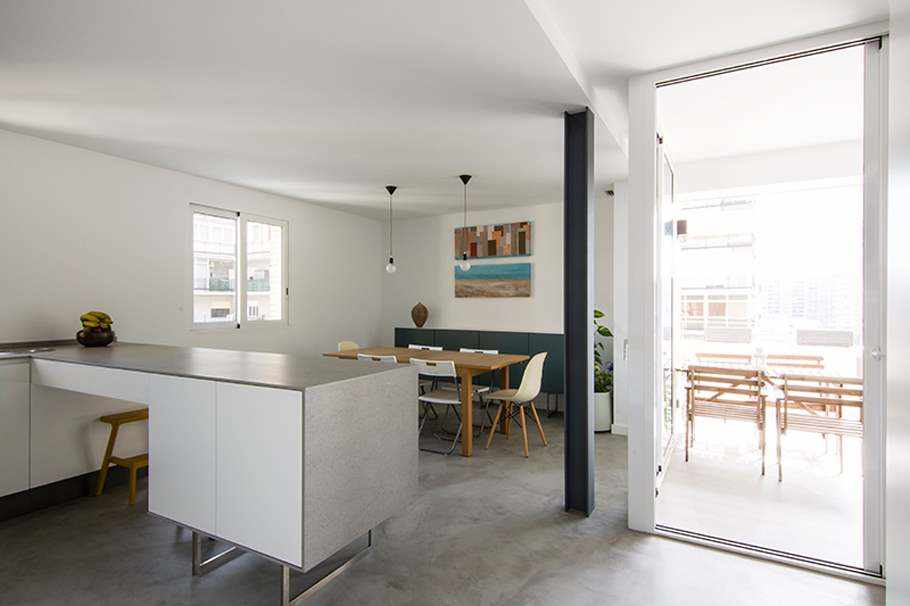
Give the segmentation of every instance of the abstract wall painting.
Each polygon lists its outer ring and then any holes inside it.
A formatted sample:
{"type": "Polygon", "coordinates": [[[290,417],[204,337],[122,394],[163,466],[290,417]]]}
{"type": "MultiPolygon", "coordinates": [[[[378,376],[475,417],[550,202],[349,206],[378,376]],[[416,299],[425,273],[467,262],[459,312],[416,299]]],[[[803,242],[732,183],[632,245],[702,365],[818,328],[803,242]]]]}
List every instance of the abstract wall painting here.
{"type": "Polygon", "coordinates": [[[466,249],[469,258],[484,258],[522,256],[531,255],[532,248],[531,225],[529,221],[503,224],[493,224],[481,226],[470,226],[466,228],[456,228],[454,234],[454,257],[458,259],[462,258],[462,254],[466,249]]]}
{"type": "Polygon", "coordinates": [[[472,265],[468,271],[462,271],[459,266],[454,266],[455,274],[455,298],[488,298],[531,297],[531,263],[510,263],[508,264],[482,265],[472,265]]]}

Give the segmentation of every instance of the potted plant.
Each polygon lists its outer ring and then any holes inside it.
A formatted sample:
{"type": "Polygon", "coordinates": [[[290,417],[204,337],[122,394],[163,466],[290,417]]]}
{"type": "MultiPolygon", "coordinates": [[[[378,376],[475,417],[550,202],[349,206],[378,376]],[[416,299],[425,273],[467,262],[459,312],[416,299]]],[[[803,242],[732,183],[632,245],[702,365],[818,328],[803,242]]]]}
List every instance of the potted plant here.
{"type": "MultiPolygon", "coordinates": [[[[613,368],[612,362],[606,362],[605,345],[602,341],[595,341],[594,352],[594,380],[595,402],[595,419],[594,428],[595,432],[601,432],[610,431],[612,424],[612,404],[613,368]]],[[[602,311],[594,309],[594,323],[596,335],[606,338],[613,338],[613,333],[600,321],[606,316],[602,311]]]]}

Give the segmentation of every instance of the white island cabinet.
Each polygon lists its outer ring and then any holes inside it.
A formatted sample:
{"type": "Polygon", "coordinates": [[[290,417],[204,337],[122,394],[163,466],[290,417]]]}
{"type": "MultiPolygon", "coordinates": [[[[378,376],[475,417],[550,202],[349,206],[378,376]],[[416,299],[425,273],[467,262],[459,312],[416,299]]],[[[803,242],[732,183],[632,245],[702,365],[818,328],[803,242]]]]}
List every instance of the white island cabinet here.
{"type": "Polygon", "coordinates": [[[29,404],[30,374],[29,361],[25,359],[0,360],[0,497],[29,489],[29,404]]]}
{"type": "MultiPolygon", "coordinates": [[[[118,343],[108,348],[89,349],[66,347],[32,356],[32,394],[77,392],[124,406],[145,405],[149,408],[148,439],[149,466],[148,507],[151,513],[193,530],[193,572],[201,575],[231,558],[204,557],[202,534],[233,544],[233,557],[245,550],[263,555],[283,564],[283,594],[287,599],[289,569],[309,571],[365,540],[372,545],[373,530],[386,519],[404,512],[416,496],[418,481],[417,423],[415,409],[417,377],[413,367],[315,357],[118,343]]],[[[8,447],[25,456],[21,469],[28,471],[28,443],[8,447]]],[[[28,413],[28,368],[25,364],[25,407],[28,413]]],[[[52,408],[35,399],[32,412],[52,408]]],[[[75,412],[81,406],[76,398],[67,407],[75,412]]],[[[19,486],[29,484],[27,476],[16,480],[19,486]]],[[[344,566],[359,556],[347,556],[344,566]]]]}
{"type": "Polygon", "coordinates": [[[303,413],[301,392],[152,374],[149,378],[149,512],[297,566],[302,566],[302,501],[303,413]]]}

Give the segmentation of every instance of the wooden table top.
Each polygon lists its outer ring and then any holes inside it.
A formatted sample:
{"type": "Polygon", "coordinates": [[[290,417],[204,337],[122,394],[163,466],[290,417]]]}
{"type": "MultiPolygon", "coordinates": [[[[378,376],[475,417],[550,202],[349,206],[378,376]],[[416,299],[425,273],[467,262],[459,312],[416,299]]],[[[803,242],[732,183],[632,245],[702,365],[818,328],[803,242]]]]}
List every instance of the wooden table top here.
{"type": "Polygon", "coordinates": [[[445,350],[439,351],[392,347],[367,347],[337,352],[326,352],[325,356],[347,359],[356,359],[358,354],[364,354],[374,356],[396,356],[399,363],[409,363],[410,358],[439,361],[453,361],[457,368],[469,369],[479,371],[488,371],[495,370],[528,360],[530,356],[517,354],[491,354],[460,352],[445,350]]]}

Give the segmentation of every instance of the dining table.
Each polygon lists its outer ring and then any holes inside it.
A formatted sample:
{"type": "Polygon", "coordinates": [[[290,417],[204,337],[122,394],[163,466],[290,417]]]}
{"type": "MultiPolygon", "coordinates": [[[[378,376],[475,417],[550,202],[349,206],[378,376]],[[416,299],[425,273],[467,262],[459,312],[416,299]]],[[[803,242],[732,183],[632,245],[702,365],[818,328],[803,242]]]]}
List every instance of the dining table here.
{"type": "MultiPolygon", "coordinates": [[[[371,356],[394,356],[399,364],[409,364],[411,358],[435,361],[453,361],[462,386],[461,415],[465,428],[473,427],[473,415],[474,377],[495,371],[499,376],[501,389],[508,389],[510,384],[510,375],[509,370],[511,366],[529,360],[529,356],[521,354],[495,354],[441,350],[429,350],[399,347],[367,347],[341,351],[325,352],[325,356],[343,359],[357,359],[359,353],[371,356]]],[[[469,430],[462,433],[461,456],[471,457],[473,453],[473,432],[469,430]]],[[[508,432],[508,419],[503,424],[503,431],[508,432]]]]}

